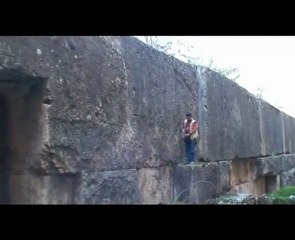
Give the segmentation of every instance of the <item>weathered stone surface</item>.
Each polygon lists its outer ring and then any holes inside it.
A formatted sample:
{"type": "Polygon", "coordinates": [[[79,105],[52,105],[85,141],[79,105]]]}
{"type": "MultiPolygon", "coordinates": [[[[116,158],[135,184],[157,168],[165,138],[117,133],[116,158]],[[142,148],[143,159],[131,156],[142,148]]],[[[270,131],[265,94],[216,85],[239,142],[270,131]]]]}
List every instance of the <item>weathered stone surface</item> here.
{"type": "Polygon", "coordinates": [[[292,169],[286,172],[282,172],[280,175],[280,181],[281,187],[288,186],[295,186],[295,168],[292,169]]]}
{"type": "Polygon", "coordinates": [[[220,172],[220,178],[221,190],[224,191],[229,191],[230,189],[230,166],[228,161],[222,161],[224,162],[219,162],[218,165],[220,172]]]}
{"type": "MultiPolygon", "coordinates": [[[[43,202],[108,203],[167,202],[171,193],[171,171],[169,167],[182,161],[184,157],[184,148],[180,132],[180,125],[186,112],[191,112],[200,124],[200,136],[198,140],[198,158],[213,161],[247,158],[295,151],[294,119],[282,114],[271,106],[263,102],[259,105],[254,97],[235,83],[204,67],[193,68],[186,64],[153,49],[133,38],[125,37],[0,37],[0,95],[8,102],[10,125],[7,159],[6,171],[10,171],[11,181],[16,182],[12,187],[11,194],[18,195],[13,189],[18,189],[25,202],[43,202]],[[59,181],[57,176],[81,176],[77,192],[72,201],[72,189],[77,185],[66,181],[63,190],[51,190],[59,181]],[[29,175],[40,175],[40,193],[27,191],[34,196],[29,198],[21,193],[36,180],[24,176],[23,181],[17,180],[16,174],[29,175]],[[63,196],[59,191],[66,191],[63,196]],[[56,198],[56,193],[62,197],[56,198]]],[[[191,181],[203,182],[196,187],[191,187],[188,193],[191,202],[203,202],[208,197],[228,188],[228,165],[223,163],[216,167],[198,167],[192,172],[182,172],[177,167],[175,192],[181,193],[180,187],[190,186],[191,181]],[[215,190],[205,186],[205,182],[213,182],[216,186],[215,190]],[[219,184],[214,176],[216,171],[219,175],[219,184]],[[178,178],[184,179],[181,183],[178,178]]],[[[289,170],[293,163],[292,157],[281,157],[287,163],[258,161],[257,168],[258,175],[271,174],[289,170]]],[[[249,187],[244,182],[241,188],[249,187]]]]}
{"type": "Polygon", "coordinates": [[[196,80],[195,71],[186,64],[150,48],[146,45],[133,38],[94,37],[1,37],[0,42],[1,53],[0,64],[9,69],[17,69],[20,75],[37,76],[47,78],[47,90],[51,103],[47,109],[48,133],[42,155],[47,159],[54,156],[56,163],[62,159],[62,163],[48,165],[43,171],[50,173],[56,171],[74,173],[84,169],[109,170],[149,167],[172,162],[178,162],[182,159],[183,149],[181,148],[179,127],[186,112],[190,111],[196,116],[197,112],[196,99],[196,80]]]}
{"type": "Polygon", "coordinates": [[[255,161],[255,165],[254,176],[255,179],[262,176],[269,175],[267,176],[272,176],[280,174],[281,172],[285,172],[293,168],[295,168],[295,154],[282,154],[282,155],[259,158],[255,161]]]}
{"type": "Polygon", "coordinates": [[[134,170],[120,170],[114,171],[94,172],[90,173],[84,172],[81,177],[79,181],[74,201],[74,203],[83,204],[133,204],[140,203],[140,195],[138,183],[137,172],[134,168],[134,170]]]}
{"type": "Polygon", "coordinates": [[[231,188],[231,192],[236,193],[244,193],[251,194],[257,196],[261,195],[261,194],[265,193],[265,179],[260,176],[257,178],[254,177],[255,171],[255,166],[257,165],[257,168],[262,171],[265,166],[266,165],[261,165],[260,162],[256,164],[256,159],[236,159],[231,161],[230,162],[230,174],[231,188]]]}
{"type": "MultiPolygon", "coordinates": [[[[180,141],[179,127],[186,112],[191,111],[200,123],[199,157],[210,161],[232,159],[236,157],[251,157],[260,155],[260,143],[258,106],[255,98],[235,83],[206,68],[192,68],[188,65],[155,50],[133,38],[123,37],[1,37],[1,54],[0,63],[7,69],[13,69],[23,75],[44,77],[48,79],[47,89],[52,102],[47,112],[49,135],[46,142],[48,146],[44,151],[64,161],[63,167],[60,172],[76,172],[82,169],[110,170],[149,167],[154,167],[172,162],[177,163],[183,158],[183,147],[180,141]]],[[[268,132],[269,123],[265,122],[264,130],[268,132]]],[[[261,112],[267,117],[266,109],[261,112]]],[[[273,144],[269,143],[267,148],[271,148],[273,144]]]]}
{"type": "Polygon", "coordinates": [[[194,166],[193,167],[184,165],[182,166],[180,165],[175,168],[174,175],[174,202],[190,203],[194,203],[198,204],[205,203],[209,199],[215,196],[221,192],[220,179],[220,172],[217,163],[211,163],[209,164],[205,164],[194,166]]]}
{"type": "Polygon", "coordinates": [[[32,175],[9,175],[10,193],[10,203],[15,204],[72,204],[75,190],[76,186],[77,176],[73,175],[66,174],[64,175],[52,175],[48,176],[32,175]]]}
{"type": "Polygon", "coordinates": [[[230,162],[230,169],[231,179],[232,185],[236,185],[242,183],[244,183],[250,180],[252,171],[251,166],[252,168],[252,159],[236,159],[231,161],[230,162]]]}
{"type": "Polygon", "coordinates": [[[261,100],[259,106],[260,118],[262,143],[261,147],[262,147],[261,151],[262,155],[274,155],[283,153],[284,149],[284,137],[283,126],[281,118],[281,114],[279,110],[274,107],[266,102],[261,100]]]}
{"type": "Polygon", "coordinates": [[[130,122],[134,127],[135,130],[138,155],[138,161],[143,162],[147,166],[159,166],[159,164],[176,163],[180,162],[183,158],[183,150],[180,137],[180,126],[186,113],[191,111],[195,118],[197,116],[196,83],[197,81],[195,71],[186,64],[164,54],[150,48],[134,39],[128,38],[122,38],[121,44],[126,68],[127,70],[129,106],[130,114],[130,122]]]}
{"type": "Polygon", "coordinates": [[[9,69],[15,69],[14,65],[18,64],[18,71],[31,76],[39,76],[48,78],[48,84],[47,88],[53,103],[48,108],[48,123],[49,135],[44,143],[48,145],[45,151],[49,151],[49,155],[55,154],[56,158],[63,159],[64,169],[59,169],[64,172],[75,172],[82,169],[86,166],[90,168],[105,169],[112,169],[129,168],[134,158],[130,157],[121,162],[120,147],[114,148],[115,144],[119,141],[123,126],[126,120],[127,83],[124,65],[120,54],[106,38],[100,37],[4,37],[0,38],[1,46],[1,53],[0,64],[9,69]]]}
{"type": "Polygon", "coordinates": [[[287,153],[294,153],[295,151],[295,119],[282,112],[281,111],[282,118],[282,122],[284,129],[284,140],[285,138],[284,145],[284,152],[287,153]]]}
{"type": "Polygon", "coordinates": [[[206,89],[206,105],[202,109],[204,117],[200,117],[202,120],[201,132],[203,128],[207,131],[205,133],[201,133],[202,141],[206,141],[202,147],[206,147],[208,149],[201,149],[201,151],[204,155],[203,157],[212,161],[233,159],[240,157],[249,157],[259,155],[260,149],[259,119],[258,110],[258,104],[255,98],[244,89],[240,87],[235,83],[221,76],[215,72],[208,70],[203,75],[203,85],[206,89]]]}
{"type": "Polygon", "coordinates": [[[138,170],[138,175],[139,187],[141,194],[141,203],[155,204],[166,203],[171,203],[173,199],[173,169],[170,167],[161,167],[157,168],[145,168],[138,170]]]}

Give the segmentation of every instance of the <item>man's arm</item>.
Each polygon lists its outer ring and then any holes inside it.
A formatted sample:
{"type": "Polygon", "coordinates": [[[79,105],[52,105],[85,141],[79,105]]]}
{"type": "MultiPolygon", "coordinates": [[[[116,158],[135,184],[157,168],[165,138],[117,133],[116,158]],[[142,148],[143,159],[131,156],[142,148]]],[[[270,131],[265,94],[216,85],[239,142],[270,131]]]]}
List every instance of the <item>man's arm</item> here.
{"type": "Polygon", "coordinates": [[[196,131],[198,127],[198,126],[197,122],[194,122],[192,128],[192,130],[189,134],[188,132],[188,136],[189,136],[196,132],[196,131]]]}

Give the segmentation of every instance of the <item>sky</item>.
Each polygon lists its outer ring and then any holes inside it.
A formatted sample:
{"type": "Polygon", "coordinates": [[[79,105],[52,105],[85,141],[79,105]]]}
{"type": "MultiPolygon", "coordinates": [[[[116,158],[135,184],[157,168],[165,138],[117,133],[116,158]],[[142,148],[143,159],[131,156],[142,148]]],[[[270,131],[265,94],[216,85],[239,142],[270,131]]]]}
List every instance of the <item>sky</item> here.
{"type": "MultiPolygon", "coordinates": [[[[240,77],[235,81],[241,86],[245,88],[253,94],[257,94],[259,88],[263,89],[263,99],[291,116],[295,117],[295,65],[295,36],[179,36],[158,36],[159,43],[164,43],[171,42],[188,55],[196,58],[199,57],[205,61],[205,63],[212,59],[215,65],[222,68],[233,67],[238,68],[240,77]],[[192,46],[192,48],[183,47],[176,42],[179,41],[186,46],[192,46]]],[[[139,39],[144,41],[144,36],[135,36],[139,39]]]]}

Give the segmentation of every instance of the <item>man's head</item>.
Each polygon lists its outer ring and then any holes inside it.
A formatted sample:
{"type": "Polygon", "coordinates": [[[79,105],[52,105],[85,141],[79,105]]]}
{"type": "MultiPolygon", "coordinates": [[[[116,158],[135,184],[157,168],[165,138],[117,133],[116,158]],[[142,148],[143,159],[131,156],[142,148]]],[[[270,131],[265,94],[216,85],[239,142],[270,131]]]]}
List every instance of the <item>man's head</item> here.
{"type": "Polygon", "coordinates": [[[187,121],[190,122],[192,119],[192,114],[191,113],[187,113],[186,116],[187,121]]]}

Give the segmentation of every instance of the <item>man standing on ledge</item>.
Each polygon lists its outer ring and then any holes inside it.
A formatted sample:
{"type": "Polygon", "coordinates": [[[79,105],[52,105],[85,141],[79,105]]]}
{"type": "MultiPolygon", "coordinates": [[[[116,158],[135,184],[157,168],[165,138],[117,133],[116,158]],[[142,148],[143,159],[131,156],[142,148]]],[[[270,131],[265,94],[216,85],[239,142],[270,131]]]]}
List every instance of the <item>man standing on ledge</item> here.
{"type": "Polygon", "coordinates": [[[196,158],[196,147],[198,135],[198,126],[197,122],[193,119],[192,120],[192,115],[191,113],[187,113],[186,115],[186,119],[184,121],[183,128],[182,126],[182,131],[185,135],[184,136],[185,145],[186,159],[187,160],[189,164],[194,164],[194,162],[196,158]]]}

